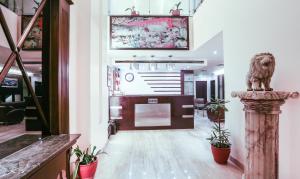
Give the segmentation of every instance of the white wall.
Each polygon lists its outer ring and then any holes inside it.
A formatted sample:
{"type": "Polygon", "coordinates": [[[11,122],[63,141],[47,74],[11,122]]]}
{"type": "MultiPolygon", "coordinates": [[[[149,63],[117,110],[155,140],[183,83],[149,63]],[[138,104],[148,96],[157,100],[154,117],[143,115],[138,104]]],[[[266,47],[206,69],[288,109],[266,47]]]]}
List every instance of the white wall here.
{"type": "MultiPolygon", "coordinates": [[[[130,8],[134,5],[137,12],[138,11],[140,15],[170,15],[169,10],[175,7],[173,6],[179,2],[179,0],[127,0],[121,0],[123,1],[117,0],[108,0],[110,4],[110,14],[113,15],[130,15],[130,11],[125,11],[126,8],[130,8]]],[[[179,8],[183,9],[181,12],[182,15],[189,15],[190,13],[190,6],[192,6],[192,4],[190,4],[190,0],[183,0],[180,2],[182,2],[179,8]]]]}
{"type": "MultiPolygon", "coordinates": [[[[255,53],[268,51],[274,54],[276,58],[276,67],[274,76],[272,82],[272,86],[277,90],[300,91],[300,83],[298,83],[300,74],[299,70],[300,62],[300,44],[300,25],[297,20],[300,18],[300,1],[289,0],[284,2],[277,0],[267,0],[263,1],[259,0],[248,1],[230,0],[225,2],[220,0],[205,1],[199,9],[197,14],[194,18],[194,25],[199,30],[195,36],[196,47],[202,44],[208,39],[221,30],[223,31],[224,43],[225,79],[225,94],[227,99],[230,99],[229,107],[229,111],[226,115],[226,126],[231,130],[233,146],[232,156],[243,162],[245,161],[244,146],[244,113],[242,110],[243,106],[238,99],[232,99],[230,93],[233,91],[246,89],[245,80],[245,76],[248,70],[250,59],[255,53]]],[[[279,171],[280,179],[295,179],[300,178],[298,170],[300,154],[300,144],[297,142],[300,135],[298,115],[300,117],[299,105],[300,107],[300,100],[288,100],[282,108],[279,133],[280,140],[279,155],[279,171]]]]}
{"type": "MultiPolygon", "coordinates": [[[[161,69],[159,67],[162,67],[158,64],[158,69],[160,70],[150,71],[148,69],[148,64],[142,65],[140,64],[139,70],[134,69],[130,70],[129,65],[128,63],[128,66],[117,66],[120,70],[120,91],[125,95],[161,95],[165,94],[169,95],[171,94],[176,95],[180,95],[181,93],[181,86],[180,84],[176,85],[166,85],[168,84],[160,85],[150,85],[147,83],[154,83],[152,82],[161,83],[174,83],[174,81],[144,81],[147,80],[153,79],[158,80],[180,80],[180,70],[175,70],[171,72],[178,72],[178,77],[167,77],[171,75],[174,76],[174,74],[167,73],[165,74],[159,74],[159,72],[166,72],[166,69],[161,69]],[[133,73],[134,77],[134,80],[130,82],[126,81],[125,76],[128,73],[133,73]],[[154,92],[158,90],[169,90],[169,92],[154,92]],[[152,73],[150,74],[139,74],[139,72],[146,72],[144,71],[152,73]],[[165,87],[163,88],[150,88],[152,87],[165,87]],[[166,88],[168,87],[180,87],[178,88],[166,88]],[[173,90],[180,91],[178,92],[173,92],[173,90]],[[158,77],[152,77],[154,76],[160,76],[158,77]],[[144,77],[146,76],[151,76],[149,77],[144,77]]],[[[165,64],[163,64],[164,68],[165,68],[165,64]]]]}
{"type": "Polygon", "coordinates": [[[205,0],[202,5],[198,8],[197,12],[194,14],[193,19],[193,39],[193,49],[196,49],[201,46],[212,38],[217,34],[223,30],[224,23],[223,10],[224,6],[222,5],[225,3],[219,0],[208,0],[210,1],[205,0]]]}
{"type": "Polygon", "coordinates": [[[133,95],[150,94],[154,94],[153,89],[150,88],[150,87],[144,80],[137,72],[136,70],[131,70],[124,68],[120,68],[120,92],[121,90],[124,94],[125,95],[133,95]],[[134,80],[131,82],[126,81],[125,76],[127,72],[133,73],[134,75],[134,80]]]}
{"type": "Polygon", "coordinates": [[[107,27],[106,22],[107,18],[104,10],[107,6],[105,1],[91,0],[93,1],[76,1],[74,5],[71,6],[70,39],[71,39],[70,46],[70,133],[81,133],[82,135],[77,143],[83,147],[89,145],[95,145],[99,147],[103,147],[107,140],[108,102],[106,83],[106,62],[107,64],[106,52],[107,46],[106,41],[107,27]]]}
{"type": "Polygon", "coordinates": [[[90,126],[91,116],[89,111],[90,109],[90,38],[86,32],[90,32],[90,1],[86,2],[81,1],[77,1],[74,5],[71,6],[70,21],[70,84],[70,133],[80,133],[82,135],[78,141],[79,145],[85,146],[90,144],[90,126]],[[87,15],[83,16],[79,13],[85,14],[87,15]],[[86,36],[82,36],[85,32],[86,36]]]}

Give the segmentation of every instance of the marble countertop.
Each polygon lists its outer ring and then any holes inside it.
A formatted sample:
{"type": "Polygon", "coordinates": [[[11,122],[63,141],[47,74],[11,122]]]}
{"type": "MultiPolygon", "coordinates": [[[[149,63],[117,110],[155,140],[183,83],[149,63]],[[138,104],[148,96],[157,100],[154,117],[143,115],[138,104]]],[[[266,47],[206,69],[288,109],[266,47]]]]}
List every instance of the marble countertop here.
{"type": "Polygon", "coordinates": [[[80,135],[78,134],[71,135],[61,134],[63,135],[51,136],[47,137],[24,148],[0,160],[0,179],[17,179],[25,177],[33,171],[38,170],[41,165],[57,155],[63,150],[68,148],[76,142],[80,135]]]}
{"type": "Polygon", "coordinates": [[[143,95],[113,95],[109,97],[191,97],[195,95],[189,95],[173,94],[148,94],[148,95],[147,94],[143,95]]]}

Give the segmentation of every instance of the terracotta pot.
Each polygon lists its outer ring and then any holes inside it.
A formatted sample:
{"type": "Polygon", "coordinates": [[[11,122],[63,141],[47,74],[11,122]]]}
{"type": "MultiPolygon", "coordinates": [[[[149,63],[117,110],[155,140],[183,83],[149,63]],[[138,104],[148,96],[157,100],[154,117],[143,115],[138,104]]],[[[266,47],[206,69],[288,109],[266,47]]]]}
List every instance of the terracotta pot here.
{"type": "Polygon", "coordinates": [[[180,10],[173,10],[172,13],[173,16],[180,16],[180,10]]]}
{"type": "Polygon", "coordinates": [[[136,11],[132,11],[131,14],[131,16],[139,16],[139,13],[136,11]]]}
{"type": "Polygon", "coordinates": [[[98,160],[95,161],[89,164],[85,165],[80,165],[79,168],[79,175],[80,179],[93,179],[97,168],[98,160]]]}
{"type": "MultiPolygon", "coordinates": [[[[215,113],[210,111],[211,110],[207,110],[207,116],[210,120],[214,122],[218,122],[218,117],[215,113]]],[[[224,122],[225,116],[224,110],[220,111],[220,122],[224,122]]]]}
{"type": "Polygon", "coordinates": [[[226,148],[219,148],[215,147],[212,145],[211,144],[211,148],[214,159],[217,163],[222,164],[227,164],[227,163],[230,153],[231,150],[230,147],[226,148]]]}

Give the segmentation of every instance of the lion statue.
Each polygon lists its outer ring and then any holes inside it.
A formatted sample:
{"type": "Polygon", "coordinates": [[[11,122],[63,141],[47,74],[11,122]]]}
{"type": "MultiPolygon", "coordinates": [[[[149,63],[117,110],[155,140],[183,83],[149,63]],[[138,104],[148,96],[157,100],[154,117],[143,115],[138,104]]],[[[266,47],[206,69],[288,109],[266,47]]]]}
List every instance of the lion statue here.
{"type": "Polygon", "coordinates": [[[248,91],[263,91],[263,90],[267,91],[271,91],[273,90],[270,86],[271,78],[273,74],[275,67],[275,60],[274,56],[270,53],[259,53],[254,56],[251,60],[250,68],[246,78],[247,83],[248,91]],[[265,88],[262,88],[262,84],[263,86],[265,88]]]}

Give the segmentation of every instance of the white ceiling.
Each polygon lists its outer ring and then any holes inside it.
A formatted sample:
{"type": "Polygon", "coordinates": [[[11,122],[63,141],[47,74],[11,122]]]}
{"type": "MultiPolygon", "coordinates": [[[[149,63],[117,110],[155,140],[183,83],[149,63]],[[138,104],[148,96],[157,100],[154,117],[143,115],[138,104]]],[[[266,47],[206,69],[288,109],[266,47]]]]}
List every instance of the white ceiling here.
{"type": "MultiPolygon", "coordinates": [[[[39,51],[23,51],[20,53],[22,58],[23,62],[29,61],[34,62],[41,62],[41,52],[39,51]]],[[[0,46],[0,64],[4,65],[4,64],[8,58],[11,53],[11,50],[5,47],[0,46]]],[[[41,64],[34,64],[30,65],[26,64],[24,65],[27,70],[34,73],[39,73],[41,70],[41,64]]],[[[16,64],[15,65],[16,67],[16,64]]]]}

